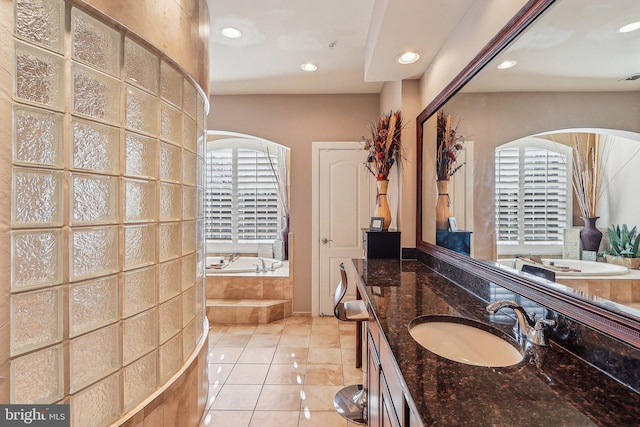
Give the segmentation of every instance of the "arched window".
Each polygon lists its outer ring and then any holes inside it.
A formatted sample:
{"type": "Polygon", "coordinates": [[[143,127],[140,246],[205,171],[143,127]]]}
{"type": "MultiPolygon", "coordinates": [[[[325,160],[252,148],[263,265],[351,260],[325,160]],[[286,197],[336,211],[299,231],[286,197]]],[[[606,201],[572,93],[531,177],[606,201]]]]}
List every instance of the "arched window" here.
{"type": "Polygon", "coordinates": [[[271,243],[278,238],[282,223],[282,218],[286,213],[286,202],[282,203],[281,184],[279,180],[288,175],[281,170],[287,167],[287,149],[277,144],[261,140],[246,138],[226,138],[207,142],[206,162],[205,215],[206,219],[205,234],[209,252],[225,252],[229,251],[248,252],[257,252],[259,243],[271,243]]]}
{"type": "Polygon", "coordinates": [[[498,147],[495,151],[495,198],[496,234],[498,254],[542,254],[549,255],[562,253],[564,229],[570,227],[572,215],[571,148],[566,146],[538,138],[526,138],[498,147]]]}

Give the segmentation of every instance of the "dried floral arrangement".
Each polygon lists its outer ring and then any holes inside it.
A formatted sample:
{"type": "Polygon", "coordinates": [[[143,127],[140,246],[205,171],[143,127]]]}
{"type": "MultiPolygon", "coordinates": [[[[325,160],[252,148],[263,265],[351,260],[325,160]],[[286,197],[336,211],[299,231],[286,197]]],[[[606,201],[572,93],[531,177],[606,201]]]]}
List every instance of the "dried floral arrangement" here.
{"type": "Polygon", "coordinates": [[[396,154],[401,150],[401,140],[402,118],[400,110],[383,114],[376,123],[370,123],[371,133],[371,137],[363,137],[364,144],[364,149],[369,152],[365,165],[370,172],[375,176],[377,180],[387,180],[390,170],[396,160],[396,154]]]}
{"type": "Polygon", "coordinates": [[[463,147],[465,140],[457,131],[457,124],[452,127],[452,119],[450,114],[440,110],[437,114],[437,149],[436,168],[437,180],[449,180],[465,163],[458,163],[458,153],[463,147]]]}

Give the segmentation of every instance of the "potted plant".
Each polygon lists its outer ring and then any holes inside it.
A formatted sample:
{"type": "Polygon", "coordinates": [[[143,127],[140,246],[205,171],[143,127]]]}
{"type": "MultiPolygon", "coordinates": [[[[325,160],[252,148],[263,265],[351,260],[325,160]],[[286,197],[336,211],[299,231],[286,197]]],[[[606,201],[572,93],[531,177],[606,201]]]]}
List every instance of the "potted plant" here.
{"type": "Polygon", "coordinates": [[[628,268],[636,269],[640,267],[640,234],[637,234],[637,229],[635,225],[630,231],[626,224],[612,226],[608,230],[609,242],[610,248],[604,252],[607,262],[626,266],[628,268]]]}
{"type": "Polygon", "coordinates": [[[436,180],[438,196],[436,206],[436,230],[447,230],[449,227],[450,207],[450,199],[448,193],[448,185],[450,178],[466,163],[459,163],[458,159],[459,151],[463,150],[464,138],[457,130],[457,125],[452,124],[452,118],[450,114],[440,110],[437,114],[437,132],[436,141],[437,145],[436,162],[436,180]]]}

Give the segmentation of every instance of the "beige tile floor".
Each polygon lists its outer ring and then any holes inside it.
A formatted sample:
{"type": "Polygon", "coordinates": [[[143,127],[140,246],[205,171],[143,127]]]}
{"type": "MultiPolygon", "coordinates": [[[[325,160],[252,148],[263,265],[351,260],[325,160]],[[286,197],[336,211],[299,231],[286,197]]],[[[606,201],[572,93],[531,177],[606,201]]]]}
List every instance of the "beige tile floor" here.
{"type": "Polygon", "coordinates": [[[210,330],[208,359],[209,397],[201,426],[247,427],[354,427],[338,414],[333,407],[333,395],[346,385],[362,383],[362,371],[355,368],[355,324],[350,322],[340,322],[331,317],[294,317],[264,325],[213,325],[210,330]]]}

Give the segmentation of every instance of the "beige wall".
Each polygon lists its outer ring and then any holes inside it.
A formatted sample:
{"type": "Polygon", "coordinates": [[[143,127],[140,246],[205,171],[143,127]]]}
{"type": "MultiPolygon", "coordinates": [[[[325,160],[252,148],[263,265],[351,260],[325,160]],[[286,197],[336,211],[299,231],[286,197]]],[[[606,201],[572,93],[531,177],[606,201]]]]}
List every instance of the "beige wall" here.
{"type": "Polygon", "coordinates": [[[208,117],[208,130],[221,130],[243,133],[267,139],[289,147],[291,151],[291,223],[290,227],[295,239],[294,252],[295,271],[294,276],[294,312],[311,312],[311,255],[312,251],[311,230],[311,186],[312,178],[311,171],[312,141],[358,141],[366,134],[370,121],[377,119],[379,112],[379,94],[355,94],[353,95],[264,95],[210,96],[211,110],[208,117]]]}

